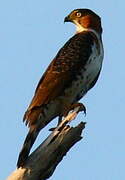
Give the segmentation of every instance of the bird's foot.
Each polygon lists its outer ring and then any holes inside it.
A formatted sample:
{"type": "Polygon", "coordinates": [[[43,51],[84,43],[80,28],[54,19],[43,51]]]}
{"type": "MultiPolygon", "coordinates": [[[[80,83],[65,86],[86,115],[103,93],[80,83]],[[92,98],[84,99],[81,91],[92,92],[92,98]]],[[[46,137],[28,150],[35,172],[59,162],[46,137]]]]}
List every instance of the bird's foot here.
{"type": "MultiPolygon", "coordinates": [[[[78,113],[82,111],[83,111],[86,117],[86,108],[84,104],[80,103],[75,103],[71,105],[66,112],[66,113],[65,117],[71,110],[72,112],[75,108],[80,107],[78,111],[78,113]]],[[[59,125],[62,120],[62,116],[60,116],[58,121],[58,125],[57,126],[59,125]]],[[[54,128],[50,128],[49,131],[53,131],[57,128],[55,126],[54,128]]]]}
{"type": "Polygon", "coordinates": [[[86,108],[84,104],[80,103],[75,103],[70,106],[70,110],[68,111],[73,111],[76,107],[80,107],[78,112],[79,112],[83,111],[86,116],[86,108]]]}
{"type": "MultiPolygon", "coordinates": [[[[61,123],[62,120],[62,116],[59,116],[58,121],[58,122],[57,126],[61,123]]],[[[50,128],[49,131],[54,131],[57,127],[53,127],[55,128],[50,128]]]]}
{"type": "Polygon", "coordinates": [[[57,128],[55,127],[51,128],[50,127],[49,131],[53,131],[57,128]]]}

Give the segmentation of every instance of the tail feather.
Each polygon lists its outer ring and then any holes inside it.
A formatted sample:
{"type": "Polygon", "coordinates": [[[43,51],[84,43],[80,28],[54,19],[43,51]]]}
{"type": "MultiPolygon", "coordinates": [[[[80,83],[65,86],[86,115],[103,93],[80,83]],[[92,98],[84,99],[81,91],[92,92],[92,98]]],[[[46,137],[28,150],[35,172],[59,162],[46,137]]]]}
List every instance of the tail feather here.
{"type": "Polygon", "coordinates": [[[28,157],[30,151],[39,133],[39,131],[37,130],[32,130],[34,131],[29,131],[24,142],[21,152],[20,151],[19,155],[17,163],[17,166],[18,168],[24,166],[25,163],[28,157]]]}

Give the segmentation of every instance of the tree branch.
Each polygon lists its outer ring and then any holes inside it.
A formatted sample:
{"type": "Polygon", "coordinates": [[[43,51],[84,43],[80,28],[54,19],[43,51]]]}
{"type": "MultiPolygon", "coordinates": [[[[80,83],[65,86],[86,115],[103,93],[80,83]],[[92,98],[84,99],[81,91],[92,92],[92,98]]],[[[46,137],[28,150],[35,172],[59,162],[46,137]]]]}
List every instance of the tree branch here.
{"type": "Polygon", "coordinates": [[[53,173],[54,172],[56,167],[66,154],[73,145],[82,139],[81,135],[82,131],[85,127],[85,123],[81,122],[78,126],[74,127],[75,128],[65,125],[69,122],[75,118],[80,110],[80,107],[76,107],[74,111],[67,116],[62,122],[49,136],[34,152],[30,155],[24,167],[16,170],[9,176],[7,180],[45,180],[49,178],[53,173]]]}

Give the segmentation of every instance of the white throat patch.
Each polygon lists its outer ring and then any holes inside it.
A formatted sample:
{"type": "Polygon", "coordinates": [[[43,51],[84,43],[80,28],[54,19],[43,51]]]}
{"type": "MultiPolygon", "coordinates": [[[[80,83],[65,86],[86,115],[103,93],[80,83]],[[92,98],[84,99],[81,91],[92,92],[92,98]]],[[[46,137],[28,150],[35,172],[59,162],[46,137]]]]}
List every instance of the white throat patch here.
{"type": "Polygon", "coordinates": [[[94,33],[97,37],[99,40],[99,34],[94,30],[90,28],[85,28],[78,23],[78,22],[74,20],[73,22],[75,23],[76,27],[76,33],[79,33],[85,31],[89,31],[94,33]]]}

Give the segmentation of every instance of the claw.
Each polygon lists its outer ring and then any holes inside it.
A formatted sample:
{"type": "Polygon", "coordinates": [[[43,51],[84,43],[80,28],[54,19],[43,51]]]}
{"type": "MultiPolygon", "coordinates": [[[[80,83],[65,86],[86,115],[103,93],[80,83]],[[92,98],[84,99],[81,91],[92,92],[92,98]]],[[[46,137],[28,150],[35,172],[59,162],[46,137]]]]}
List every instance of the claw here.
{"type": "MultiPolygon", "coordinates": [[[[78,113],[82,111],[83,111],[86,117],[86,108],[84,104],[80,103],[74,103],[76,104],[72,104],[68,110],[66,114],[68,114],[68,112],[73,111],[76,107],[80,107],[78,113]]],[[[62,120],[62,116],[59,116],[58,123],[57,127],[59,124],[62,120]]],[[[49,131],[53,131],[57,128],[55,126],[54,128],[50,128],[49,131]]]]}
{"type": "Polygon", "coordinates": [[[86,108],[83,104],[80,106],[80,110],[78,111],[83,111],[86,117],[86,108]]]}
{"type": "Polygon", "coordinates": [[[86,117],[86,109],[85,105],[84,105],[81,103],[76,103],[71,106],[71,110],[73,110],[77,107],[79,106],[80,107],[79,112],[81,111],[85,112],[84,113],[86,117]]]}
{"type": "Polygon", "coordinates": [[[50,128],[49,131],[53,131],[57,128],[55,126],[54,128],[50,128]]]}

